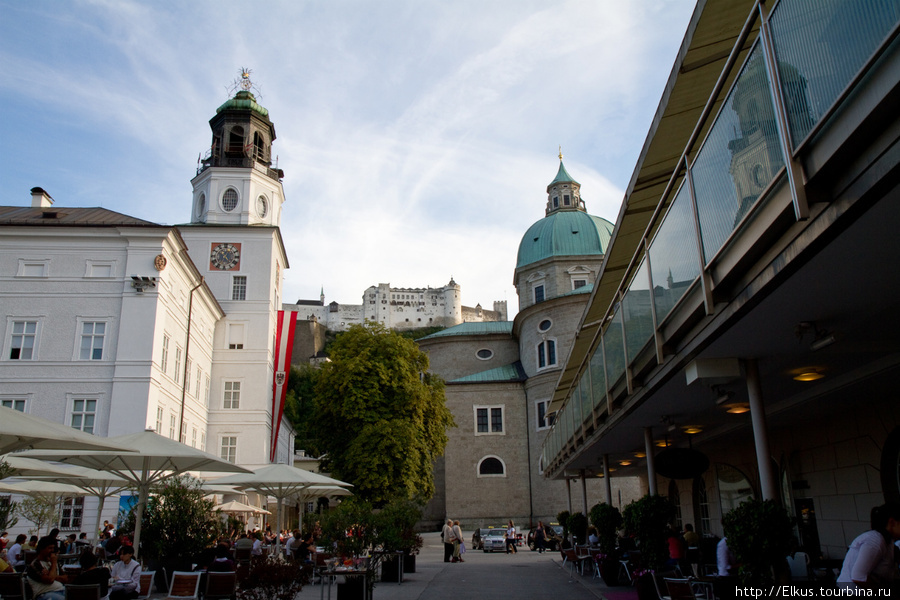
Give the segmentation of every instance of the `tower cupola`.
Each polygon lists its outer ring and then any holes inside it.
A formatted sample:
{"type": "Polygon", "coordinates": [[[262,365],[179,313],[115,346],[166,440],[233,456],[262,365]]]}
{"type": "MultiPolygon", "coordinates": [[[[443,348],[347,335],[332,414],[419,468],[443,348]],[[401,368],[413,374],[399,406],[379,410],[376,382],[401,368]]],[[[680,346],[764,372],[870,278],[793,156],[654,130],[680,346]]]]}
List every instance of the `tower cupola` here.
{"type": "Polygon", "coordinates": [[[548,216],[552,213],[559,210],[576,210],[585,211],[585,207],[580,195],[580,184],[572,178],[565,168],[563,161],[563,156],[560,148],[559,158],[560,162],[558,173],[555,178],[547,187],[547,191],[548,197],[545,215],[548,216]]]}

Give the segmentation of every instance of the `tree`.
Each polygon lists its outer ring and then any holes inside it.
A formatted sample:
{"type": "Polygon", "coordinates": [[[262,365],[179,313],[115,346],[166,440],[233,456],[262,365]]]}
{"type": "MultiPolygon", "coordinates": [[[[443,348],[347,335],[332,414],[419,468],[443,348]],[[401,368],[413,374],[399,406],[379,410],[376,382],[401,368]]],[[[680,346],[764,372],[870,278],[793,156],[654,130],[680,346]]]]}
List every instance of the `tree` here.
{"type": "Polygon", "coordinates": [[[39,535],[42,532],[44,525],[50,524],[56,517],[58,513],[58,497],[50,497],[36,496],[27,498],[19,502],[16,510],[16,514],[34,523],[35,528],[29,531],[39,535]]]}
{"type": "Polygon", "coordinates": [[[743,502],[724,516],[722,522],[728,546],[740,566],[739,576],[745,585],[768,586],[775,582],[775,573],[782,565],[791,548],[792,528],[791,520],[786,510],[773,500],[762,501],[751,498],[743,502]]]}
{"type": "Polygon", "coordinates": [[[354,484],[354,494],[379,506],[394,498],[419,498],[424,502],[434,495],[433,463],[443,452],[447,442],[446,428],[455,426],[451,413],[446,407],[442,380],[428,372],[428,358],[413,341],[374,323],[354,326],[338,336],[331,348],[330,361],[321,367],[316,386],[316,423],[321,449],[326,454],[321,466],[335,477],[354,484]]]}
{"type": "MultiPolygon", "coordinates": [[[[14,516],[16,514],[18,503],[14,502],[8,496],[4,498],[0,498],[0,531],[9,529],[15,526],[18,522],[18,518],[14,516]]],[[[10,467],[5,461],[0,460],[0,479],[4,479],[14,474],[15,470],[10,467]]]]}
{"type": "Polygon", "coordinates": [[[312,456],[318,456],[321,452],[314,425],[315,407],[315,388],[320,370],[307,363],[298,367],[291,367],[287,383],[287,389],[285,405],[285,415],[293,427],[296,433],[295,441],[296,449],[302,449],[312,456]]]}

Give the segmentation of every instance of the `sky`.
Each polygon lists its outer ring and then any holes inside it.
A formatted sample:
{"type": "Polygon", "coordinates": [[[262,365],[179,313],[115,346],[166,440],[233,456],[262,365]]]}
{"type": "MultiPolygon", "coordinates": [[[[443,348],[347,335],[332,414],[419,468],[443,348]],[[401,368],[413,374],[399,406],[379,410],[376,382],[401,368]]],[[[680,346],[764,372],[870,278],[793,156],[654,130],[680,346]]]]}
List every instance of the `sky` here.
{"type": "Polygon", "coordinates": [[[528,226],[544,217],[547,184],[556,176],[560,146],[567,170],[579,183],[588,212],[614,222],[694,8],[693,0],[297,0],[280,2],[80,0],[0,0],[0,59],[5,76],[1,91],[5,148],[0,161],[0,205],[30,206],[30,188],[42,186],[60,207],[102,207],[165,225],[189,222],[196,160],[212,143],[208,123],[244,67],[251,69],[259,103],[268,109],[278,135],[272,150],[283,170],[285,198],[281,227],[291,267],[285,272],[284,302],[317,298],[323,287],[327,302],[360,304],[365,288],[381,283],[410,288],[444,286],[452,277],[461,287],[463,305],[491,308],[494,300],[508,300],[510,318],[519,307],[513,280],[518,245],[528,226]]]}

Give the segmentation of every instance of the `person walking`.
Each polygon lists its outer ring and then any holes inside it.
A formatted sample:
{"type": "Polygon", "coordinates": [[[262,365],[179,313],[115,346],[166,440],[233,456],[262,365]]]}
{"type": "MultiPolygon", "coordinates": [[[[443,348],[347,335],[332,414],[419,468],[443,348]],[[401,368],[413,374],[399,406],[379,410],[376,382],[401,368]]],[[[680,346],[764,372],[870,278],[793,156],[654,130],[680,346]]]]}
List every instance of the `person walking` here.
{"type": "Polygon", "coordinates": [[[463,540],[463,535],[461,531],[460,522],[455,520],[452,528],[453,534],[453,562],[465,562],[462,558],[460,550],[460,547],[463,540]]]}
{"type": "Polygon", "coordinates": [[[542,521],[539,521],[534,533],[534,541],[535,547],[538,553],[543,553],[545,548],[545,531],[544,526],[542,521]]]}
{"type": "Polygon", "coordinates": [[[516,542],[516,529],[513,520],[509,520],[508,525],[506,532],[506,553],[509,554],[511,550],[513,553],[517,553],[516,542]]]}
{"type": "Polygon", "coordinates": [[[454,535],[453,530],[453,520],[448,519],[442,529],[441,538],[444,545],[444,562],[451,562],[451,558],[453,554],[454,548],[452,539],[454,535]]]}

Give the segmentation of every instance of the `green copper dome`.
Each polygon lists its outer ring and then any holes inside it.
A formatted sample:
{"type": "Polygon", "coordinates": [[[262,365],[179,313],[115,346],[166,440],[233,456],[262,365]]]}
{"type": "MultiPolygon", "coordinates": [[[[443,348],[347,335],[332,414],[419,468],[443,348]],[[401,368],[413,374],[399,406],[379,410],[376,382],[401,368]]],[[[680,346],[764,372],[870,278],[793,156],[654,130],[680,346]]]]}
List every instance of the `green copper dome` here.
{"type": "Polygon", "coordinates": [[[241,90],[232,98],[228,100],[215,110],[217,114],[229,109],[250,109],[257,113],[261,116],[267,118],[268,116],[268,110],[257,103],[253,94],[245,90],[241,90]]]}
{"type": "Polygon", "coordinates": [[[548,258],[560,256],[595,255],[605,255],[613,229],[613,224],[603,218],[590,215],[582,210],[557,210],[535,223],[527,230],[519,245],[516,268],[520,268],[548,258]]]}

